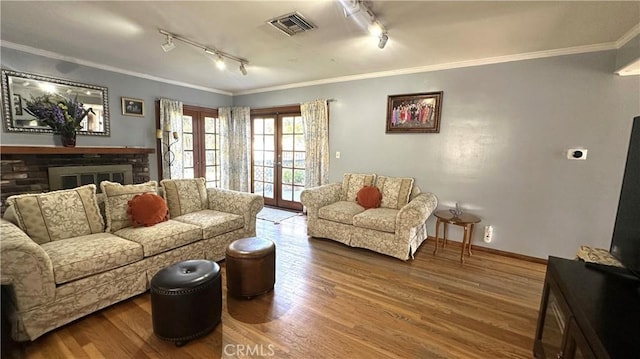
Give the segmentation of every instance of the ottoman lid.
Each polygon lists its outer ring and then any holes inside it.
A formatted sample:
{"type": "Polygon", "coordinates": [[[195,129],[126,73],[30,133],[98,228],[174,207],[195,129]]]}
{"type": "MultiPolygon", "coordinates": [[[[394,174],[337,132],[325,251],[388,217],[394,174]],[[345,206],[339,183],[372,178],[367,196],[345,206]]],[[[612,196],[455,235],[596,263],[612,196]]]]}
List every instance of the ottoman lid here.
{"type": "Polygon", "coordinates": [[[260,258],[275,251],[275,244],[270,240],[263,239],[258,237],[250,237],[237,240],[229,244],[226,250],[226,255],[236,258],[260,258]]]}
{"type": "Polygon", "coordinates": [[[176,263],[168,267],[164,268],[154,275],[150,283],[152,288],[167,291],[178,291],[196,287],[213,280],[220,276],[220,266],[215,262],[207,260],[188,260],[176,263]]]}

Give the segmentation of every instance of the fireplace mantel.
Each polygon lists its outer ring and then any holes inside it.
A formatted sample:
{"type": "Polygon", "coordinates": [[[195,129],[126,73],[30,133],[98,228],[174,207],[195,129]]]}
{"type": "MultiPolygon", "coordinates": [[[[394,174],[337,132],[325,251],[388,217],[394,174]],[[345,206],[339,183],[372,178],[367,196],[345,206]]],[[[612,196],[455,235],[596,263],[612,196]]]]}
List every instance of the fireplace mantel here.
{"type": "Polygon", "coordinates": [[[2,145],[0,148],[0,154],[30,154],[45,155],[68,154],[146,154],[155,153],[155,148],[131,147],[65,147],[43,146],[12,146],[2,145]]]}

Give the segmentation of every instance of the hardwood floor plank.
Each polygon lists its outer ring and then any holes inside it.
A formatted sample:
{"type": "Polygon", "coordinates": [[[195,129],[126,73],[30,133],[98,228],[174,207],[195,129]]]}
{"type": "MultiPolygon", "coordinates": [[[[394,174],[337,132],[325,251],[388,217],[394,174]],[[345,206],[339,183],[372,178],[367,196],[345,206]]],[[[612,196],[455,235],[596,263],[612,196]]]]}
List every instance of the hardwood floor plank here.
{"type": "Polygon", "coordinates": [[[159,339],[153,333],[149,292],[140,295],[83,318],[23,346],[17,357],[35,358],[265,358],[472,358],[532,358],[533,339],[546,265],[486,251],[477,251],[462,265],[459,261],[460,248],[451,243],[434,257],[432,241],[428,241],[419,250],[414,260],[405,262],[363,249],[353,248],[331,240],[306,237],[306,216],[297,216],[275,225],[271,222],[257,220],[258,235],[276,242],[276,285],[271,293],[249,300],[227,297],[225,262],[220,262],[223,285],[223,311],[221,324],[209,335],[180,347],[159,339]]]}

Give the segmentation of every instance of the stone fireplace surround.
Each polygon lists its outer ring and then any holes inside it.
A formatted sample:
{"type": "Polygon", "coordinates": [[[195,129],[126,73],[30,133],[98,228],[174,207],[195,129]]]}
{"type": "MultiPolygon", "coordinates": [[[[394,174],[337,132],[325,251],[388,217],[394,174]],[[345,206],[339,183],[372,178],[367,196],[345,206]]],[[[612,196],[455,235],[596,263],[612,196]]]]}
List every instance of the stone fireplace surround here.
{"type": "Polygon", "coordinates": [[[149,169],[149,154],[156,151],[152,148],[112,147],[77,147],[73,148],[61,147],[29,146],[0,146],[0,197],[1,203],[0,214],[4,214],[6,207],[6,198],[16,194],[48,192],[49,188],[48,168],[64,166],[86,166],[132,164],[133,172],[133,183],[142,183],[150,180],[149,169]]]}

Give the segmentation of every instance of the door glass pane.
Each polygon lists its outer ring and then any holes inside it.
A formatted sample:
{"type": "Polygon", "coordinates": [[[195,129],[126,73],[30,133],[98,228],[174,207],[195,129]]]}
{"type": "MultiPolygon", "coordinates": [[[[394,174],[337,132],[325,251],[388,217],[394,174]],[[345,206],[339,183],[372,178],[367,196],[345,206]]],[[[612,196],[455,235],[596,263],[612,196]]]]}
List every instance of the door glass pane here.
{"type": "Polygon", "coordinates": [[[205,177],[207,181],[213,181],[217,179],[216,172],[216,170],[217,166],[206,166],[206,175],[205,177]]]}
{"type": "Polygon", "coordinates": [[[216,147],[216,135],[214,134],[205,134],[205,148],[208,149],[215,149],[216,147]]]}
{"type": "Polygon", "coordinates": [[[183,149],[186,150],[193,150],[193,135],[188,133],[184,133],[183,136],[183,149]]]}
{"type": "Polygon", "coordinates": [[[295,149],[298,150],[304,150],[305,148],[305,143],[304,136],[302,135],[295,135],[295,149]]]}
{"type": "Polygon", "coordinates": [[[305,181],[305,170],[296,169],[293,173],[294,174],[293,179],[294,184],[299,185],[304,185],[305,181]]]}
{"type": "Polygon", "coordinates": [[[294,136],[292,135],[283,135],[282,138],[282,149],[286,151],[287,150],[291,151],[294,150],[294,136]]]}
{"type": "Polygon", "coordinates": [[[295,152],[294,159],[295,157],[294,166],[292,167],[299,168],[305,168],[305,152],[295,152]]]}
{"type": "Polygon", "coordinates": [[[195,178],[194,176],[194,172],[193,168],[184,168],[183,174],[184,172],[184,178],[187,179],[191,179],[195,178]]]}
{"type": "Polygon", "coordinates": [[[264,138],[263,136],[259,136],[255,135],[253,139],[254,152],[264,150],[264,138]]]}
{"type": "Polygon", "coordinates": [[[303,134],[304,132],[304,128],[302,118],[303,117],[297,116],[295,118],[295,126],[294,130],[296,134],[303,134]]]}
{"type": "Polygon", "coordinates": [[[267,134],[275,134],[275,119],[273,118],[266,118],[268,119],[264,119],[264,133],[267,134]]]}
{"type": "Polygon", "coordinates": [[[275,136],[271,135],[265,135],[264,138],[264,149],[268,151],[274,151],[275,149],[275,136]]]}
{"type": "Polygon", "coordinates": [[[293,181],[293,172],[291,169],[287,168],[283,168],[282,171],[282,183],[285,184],[291,184],[293,181]]]}
{"type": "Polygon", "coordinates": [[[274,192],[274,188],[272,183],[265,183],[264,186],[264,192],[263,196],[269,198],[275,198],[274,192]]]}
{"type": "Polygon", "coordinates": [[[255,135],[259,135],[264,134],[264,120],[260,118],[257,118],[253,120],[253,132],[255,135]]]}
{"type": "Polygon", "coordinates": [[[183,166],[186,167],[194,167],[193,154],[193,152],[191,151],[183,151],[183,162],[184,160],[183,166]]]}
{"type": "Polygon", "coordinates": [[[271,167],[264,167],[265,173],[264,172],[265,176],[264,181],[269,182],[274,182],[274,169],[271,167]]]}
{"type": "Polygon", "coordinates": [[[182,128],[183,133],[185,132],[192,133],[193,131],[193,127],[192,122],[193,124],[192,117],[190,116],[183,116],[183,130],[182,128]]]}
{"type": "Polygon", "coordinates": [[[264,153],[261,151],[254,151],[253,156],[254,165],[263,165],[264,163],[264,153]]]}
{"type": "Polygon", "coordinates": [[[293,152],[289,151],[283,151],[282,154],[282,166],[285,167],[289,167],[289,168],[293,167],[293,152]]]}
{"type": "Polygon", "coordinates": [[[206,150],[205,153],[205,159],[206,165],[218,165],[216,162],[216,152],[218,151],[212,150],[206,150]]]}
{"type": "Polygon", "coordinates": [[[264,190],[263,182],[259,181],[255,181],[254,184],[254,193],[262,195],[264,190]]]}
{"type": "Polygon", "coordinates": [[[216,133],[216,124],[217,118],[209,117],[205,117],[205,132],[208,133],[216,133]]]}
{"type": "Polygon", "coordinates": [[[294,131],[294,118],[292,117],[283,117],[282,122],[282,133],[285,134],[292,134],[294,131]]]}
{"type": "Polygon", "coordinates": [[[254,166],[254,180],[257,181],[264,181],[264,170],[262,166],[254,166]]]}
{"type": "Polygon", "coordinates": [[[265,151],[264,154],[264,160],[265,166],[274,166],[275,162],[275,152],[271,151],[265,151]]]}
{"type": "Polygon", "coordinates": [[[292,201],[293,199],[293,187],[290,185],[283,184],[282,187],[281,197],[283,200],[292,201]]]}

